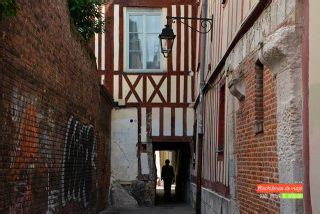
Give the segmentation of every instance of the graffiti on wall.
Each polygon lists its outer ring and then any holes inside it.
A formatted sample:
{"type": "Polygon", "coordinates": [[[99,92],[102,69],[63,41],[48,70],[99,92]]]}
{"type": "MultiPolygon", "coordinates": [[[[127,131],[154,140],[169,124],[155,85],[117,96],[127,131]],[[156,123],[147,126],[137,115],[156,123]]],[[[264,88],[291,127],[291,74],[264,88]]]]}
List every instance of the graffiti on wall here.
{"type": "Polygon", "coordinates": [[[14,90],[12,97],[11,115],[15,130],[14,133],[14,141],[13,148],[10,155],[10,171],[11,191],[12,193],[11,198],[10,213],[23,213],[28,212],[33,203],[41,197],[45,196],[46,190],[46,186],[41,186],[42,182],[46,183],[46,171],[47,167],[45,159],[41,150],[43,141],[41,140],[43,135],[41,131],[42,122],[42,117],[33,103],[33,99],[27,98],[14,90]]]}
{"type": "Polygon", "coordinates": [[[84,124],[72,116],[65,123],[59,124],[54,118],[54,112],[51,108],[43,109],[38,107],[37,98],[27,94],[22,94],[15,88],[12,94],[10,109],[11,120],[13,125],[13,142],[10,154],[9,168],[10,200],[9,213],[29,213],[36,209],[39,204],[47,203],[47,209],[42,211],[48,214],[55,213],[72,201],[87,207],[93,196],[91,194],[97,186],[96,174],[97,142],[95,131],[93,126],[84,124]],[[62,127],[66,127],[66,131],[60,132],[62,127]],[[61,144],[63,144],[64,150],[59,149],[61,144]]]}
{"type": "Polygon", "coordinates": [[[82,202],[83,206],[87,207],[90,200],[92,189],[93,182],[92,179],[94,175],[96,170],[97,148],[97,141],[93,125],[86,125],[71,116],[68,122],[65,139],[65,145],[62,165],[61,180],[62,205],[65,206],[67,202],[71,201],[78,202],[82,202]]]}
{"type": "Polygon", "coordinates": [[[38,113],[33,106],[28,106],[23,113],[20,124],[20,128],[18,134],[18,147],[14,151],[15,155],[12,155],[11,158],[10,171],[11,179],[14,183],[13,192],[15,196],[15,202],[20,202],[18,203],[14,203],[11,208],[11,212],[14,212],[18,210],[25,211],[29,211],[24,209],[28,209],[29,206],[22,207],[20,203],[24,202],[30,203],[33,198],[33,190],[32,192],[33,180],[30,175],[33,171],[37,171],[37,174],[43,173],[41,167],[36,164],[36,161],[40,158],[37,151],[39,144],[38,129],[39,125],[38,118],[38,113]]]}

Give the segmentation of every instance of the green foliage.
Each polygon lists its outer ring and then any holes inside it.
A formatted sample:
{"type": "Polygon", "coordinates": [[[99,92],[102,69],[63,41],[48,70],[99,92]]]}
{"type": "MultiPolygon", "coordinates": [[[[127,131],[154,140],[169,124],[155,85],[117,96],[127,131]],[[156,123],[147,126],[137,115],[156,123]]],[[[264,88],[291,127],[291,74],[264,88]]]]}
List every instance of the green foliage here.
{"type": "Polygon", "coordinates": [[[103,4],[103,0],[69,0],[69,7],[71,19],[77,30],[83,38],[87,41],[95,34],[93,33],[100,33],[104,32],[103,25],[104,25],[104,21],[102,18],[102,14],[99,10],[99,7],[103,4]]]}
{"type": "Polygon", "coordinates": [[[17,12],[18,8],[18,7],[15,0],[0,0],[0,21],[6,19],[8,17],[15,16],[17,12]]]}

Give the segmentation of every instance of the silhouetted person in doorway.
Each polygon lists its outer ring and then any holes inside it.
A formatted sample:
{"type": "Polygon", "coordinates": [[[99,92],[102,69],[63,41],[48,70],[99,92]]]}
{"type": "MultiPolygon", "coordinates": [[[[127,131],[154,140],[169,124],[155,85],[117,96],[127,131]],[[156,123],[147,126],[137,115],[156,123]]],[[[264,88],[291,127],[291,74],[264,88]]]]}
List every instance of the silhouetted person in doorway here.
{"type": "Polygon", "coordinates": [[[165,162],[165,164],[162,168],[161,175],[161,180],[165,181],[164,182],[164,194],[165,200],[169,200],[171,196],[171,184],[175,183],[174,182],[174,172],[173,167],[169,165],[170,163],[171,162],[167,159],[165,162]]]}

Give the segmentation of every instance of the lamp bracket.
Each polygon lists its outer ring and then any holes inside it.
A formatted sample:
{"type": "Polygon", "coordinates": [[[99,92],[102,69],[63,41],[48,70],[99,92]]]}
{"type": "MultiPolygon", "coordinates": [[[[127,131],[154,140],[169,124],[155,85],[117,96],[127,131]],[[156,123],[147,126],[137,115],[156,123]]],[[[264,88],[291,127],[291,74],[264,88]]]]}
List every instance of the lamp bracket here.
{"type": "Polygon", "coordinates": [[[167,23],[169,26],[169,21],[170,19],[172,23],[175,23],[177,21],[187,26],[194,31],[198,32],[202,34],[204,34],[208,33],[212,30],[213,26],[213,16],[212,14],[212,18],[205,18],[189,17],[169,16],[165,17],[167,18],[167,23]],[[195,20],[200,21],[200,25],[202,29],[206,29],[204,31],[200,30],[197,29],[191,26],[184,21],[182,20],[195,20]]]}

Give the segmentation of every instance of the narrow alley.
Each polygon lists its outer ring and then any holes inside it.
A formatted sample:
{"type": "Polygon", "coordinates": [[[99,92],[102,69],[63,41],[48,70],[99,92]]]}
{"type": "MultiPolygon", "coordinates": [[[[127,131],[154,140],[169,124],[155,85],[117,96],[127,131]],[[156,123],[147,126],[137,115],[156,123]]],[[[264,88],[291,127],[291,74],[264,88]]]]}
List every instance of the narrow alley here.
{"type": "Polygon", "coordinates": [[[9,214],[181,214],[320,214],[320,169],[320,131],[319,109],[320,103],[320,55],[319,51],[320,27],[320,1],[315,0],[55,0],[0,0],[0,213],[9,214]]]}

